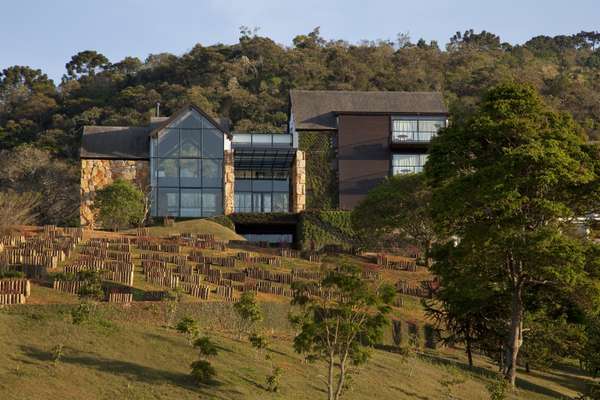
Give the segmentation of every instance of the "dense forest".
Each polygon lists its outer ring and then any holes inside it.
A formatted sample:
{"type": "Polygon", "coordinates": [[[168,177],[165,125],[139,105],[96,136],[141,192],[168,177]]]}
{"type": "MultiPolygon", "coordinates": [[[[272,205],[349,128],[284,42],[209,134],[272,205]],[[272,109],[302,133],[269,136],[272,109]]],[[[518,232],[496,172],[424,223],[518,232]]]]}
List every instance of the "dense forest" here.
{"type": "MultiPolygon", "coordinates": [[[[455,120],[469,114],[485,90],[501,82],[510,81],[525,82],[534,86],[550,106],[571,113],[592,140],[600,137],[600,32],[589,32],[551,37],[538,35],[521,45],[510,45],[491,32],[457,32],[442,49],[438,43],[421,39],[415,42],[402,33],[395,42],[382,40],[352,44],[342,40],[327,40],[320,36],[318,27],[308,34],[295,36],[292,46],[283,46],[247,28],[242,28],[238,44],[195,45],[189,52],[179,56],[167,53],[149,55],[144,61],[131,57],[113,62],[94,50],[81,51],[66,62],[66,73],[58,85],[43,72],[24,66],[6,66],[0,74],[0,150],[7,150],[0,161],[0,186],[11,187],[22,185],[33,174],[41,174],[50,181],[57,176],[68,176],[67,182],[77,182],[77,169],[72,162],[77,159],[81,127],[90,124],[113,125],[145,125],[153,113],[156,102],[160,101],[163,115],[168,115],[185,103],[195,103],[210,113],[231,119],[235,131],[283,131],[287,125],[288,89],[377,90],[442,91],[455,120]],[[27,165],[23,158],[45,160],[49,171],[27,165]]],[[[48,215],[41,215],[44,222],[54,220],[48,215]]],[[[63,221],[70,212],[60,211],[63,221]]]]}

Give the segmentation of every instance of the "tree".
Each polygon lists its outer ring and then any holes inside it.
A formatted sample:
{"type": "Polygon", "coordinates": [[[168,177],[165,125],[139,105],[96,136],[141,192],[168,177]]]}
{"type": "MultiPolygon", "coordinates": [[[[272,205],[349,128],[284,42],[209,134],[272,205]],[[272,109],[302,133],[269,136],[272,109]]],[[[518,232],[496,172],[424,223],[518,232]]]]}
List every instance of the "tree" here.
{"type": "Polygon", "coordinates": [[[39,195],[32,193],[19,193],[12,191],[6,191],[4,192],[0,192],[0,236],[9,232],[19,225],[27,225],[35,223],[36,219],[36,215],[35,211],[39,202],[39,195]]]}
{"type": "Polygon", "coordinates": [[[263,314],[259,304],[256,301],[254,292],[243,292],[239,300],[234,305],[234,310],[239,318],[239,326],[240,338],[243,333],[247,333],[259,322],[263,320],[263,314]]]}
{"type": "Polygon", "coordinates": [[[501,346],[504,324],[507,314],[504,305],[507,301],[504,291],[495,288],[482,273],[477,262],[478,256],[472,252],[461,257],[448,257],[448,251],[455,251],[453,243],[447,243],[436,246],[433,257],[437,261],[431,268],[437,278],[445,284],[436,291],[434,299],[423,300],[426,314],[435,321],[442,341],[447,344],[464,343],[469,366],[473,367],[473,352],[476,347],[486,351],[491,356],[497,356],[501,346]]]}
{"type": "Polygon", "coordinates": [[[78,53],[72,57],[70,61],[65,66],[67,70],[67,74],[70,79],[77,78],[83,76],[92,76],[99,72],[104,70],[110,66],[108,59],[102,54],[92,50],[87,50],[78,53]]]}
{"type": "Polygon", "coordinates": [[[193,346],[198,349],[201,358],[190,365],[192,369],[191,374],[198,384],[207,384],[211,382],[216,374],[216,372],[208,360],[208,358],[216,356],[218,353],[217,347],[212,342],[207,336],[196,339],[193,346]]]}
{"type": "Polygon", "coordinates": [[[186,335],[190,344],[192,344],[196,338],[199,334],[200,330],[199,329],[198,324],[193,318],[189,317],[184,317],[177,323],[176,330],[180,333],[186,335]]]}
{"type": "Polygon", "coordinates": [[[395,294],[395,290],[388,286],[372,287],[361,278],[360,272],[357,268],[348,266],[330,272],[321,282],[321,287],[332,294],[331,298],[311,296],[301,287],[297,286],[292,304],[302,306],[302,312],[291,316],[291,322],[299,327],[300,331],[294,339],[294,347],[297,353],[306,354],[308,361],[324,360],[328,369],[326,382],[329,400],[337,400],[341,398],[348,375],[349,364],[359,365],[368,361],[370,348],[382,338],[383,329],[387,324],[386,316],[390,310],[389,305],[395,294]]]}
{"type": "Polygon", "coordinates": [[[380,184],[369,192],[366,198],[352,211],[352,223],[355,230],[362,233],[362,237],[368,237],[376,241],[387,235],[398,234],[414,242],[422,251],[427,266],[429,266],[429,258],[428,254],[435,237],[434,227],[429,213],[431,197],[431,192],[427,186],[423,174],[396,175],[386,179],[380,184]]]}
{"type": "MultiPolygon", "coordinates": [[[[556,112],[546,106],[532,87],[515,84],[502,84],[488,91],[474,116],[453,125],[432,141],[426,173],[432,187],[432,214],[439,235],[458,239],[443,256],[459,266],[463,261],[478,268],[484,285],[497,288],[510,299],[506,306],[509,313],[507,322],[505,376],[514,387],[518,355],[523,341],[525,305],[524,299],[535,286],[569,287],[580,283],[585,277],[585,250],[578,240],[569,236],[565,227],[584,206],[583,201],[597,204],[598,182],[597,165],[579,129],[570,116],[556,112]],[[584,188],[589,195],[581,197],[577,193],[584,188]]],[[[453,282],[441,280],[442,287],[453,282]]]]}
{"type": "Polygon", "coordinates": [[[22,145],[13,149],[0,152],[0,168],[3,172],[0,176],[0,187],[8,188],[17,192],[30,192],[38,195],[37,206],[34,210],[37,222],[41,224],[51,224],[72,225],[74,221],[79,219],[78,209],[79,205],[79,174],[75,167],[62,160],[52,156],[50,152],[30,145],[22,145]]]}
{"type": "Polygon", "coordinates": [[[121,179],[117,179],[111,184],[96,192],[95,204],[99,211],[99,217],[104,226],[113,228],[115,230],[133,225],[139,225],[144,219],[144,195],[140,189],[132,183],[121,179]]]}

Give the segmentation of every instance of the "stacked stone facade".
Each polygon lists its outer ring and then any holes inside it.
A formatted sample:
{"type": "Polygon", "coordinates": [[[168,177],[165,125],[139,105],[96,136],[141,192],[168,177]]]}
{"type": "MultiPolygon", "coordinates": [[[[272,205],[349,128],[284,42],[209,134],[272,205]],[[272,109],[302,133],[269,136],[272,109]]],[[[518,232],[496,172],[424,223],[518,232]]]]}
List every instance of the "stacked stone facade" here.
{"type": "Polygon", "coordinates": [[[135,183],[144,192],[148,191],[150,183],[149,161],[145,160],[119,160],[97,159],[81,159],[81,189],[80,222],[82,226],[95,227],[96,223],[97,212],[94,208],[94,201],[97,191],[109,185],[118,178],[135,183]]]}
{"type": "Polygon", "coordinates": [[[292,194],[292,212],[297,213],[303,211],[306,206],[306,193],[305,189],[306,185],[306,160],[304,151],[300,150],[297,150],[291,172],[292,194]]]}
{"type": "Polygon", "coordinates": [[[234,186],[235,182],[234,165],[234,157],[233,150],[225,150],[224,155],[224,179],[223,202],[223,211],[225,215],[233,214],[234,210],[234,186]]]}

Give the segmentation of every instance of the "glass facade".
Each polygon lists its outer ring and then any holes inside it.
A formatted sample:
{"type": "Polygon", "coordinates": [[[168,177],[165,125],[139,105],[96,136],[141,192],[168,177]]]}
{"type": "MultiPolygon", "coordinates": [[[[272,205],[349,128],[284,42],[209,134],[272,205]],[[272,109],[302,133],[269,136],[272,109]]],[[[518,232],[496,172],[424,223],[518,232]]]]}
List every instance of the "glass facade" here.
{"type": "Polygon", "coordinates": [[[392,143],[413,142],[429,142],[434,137],[435,137],[440,129],[446,126],[446,117],[392,117],[392,143]]]}
{"type": "Polygon", "coordinates": [[[223,213],[223,174],[224,134],[213,126],[208,120],[194,110],[190,110],[159,133],[158,137],[151,139],[152,202],[152,216],[199,217],[218,215],[223,213]]]}
{"type": "Polygon", "coordinates": [[[413,173],[418,173],[423,171],[423,167],[427,161],[428,155],[426,154],[396,154],[398,153],[392,155],[392,175],[406,174],[413,173]]]}
{"type": "Polygon", "coordinates": [[[289,206],[290,180],[288,171],[267,171],[235,170],[235,177],[234,211],[237,213],[252,212],[266,213],[271,212],[289,212],[289,206]]]}

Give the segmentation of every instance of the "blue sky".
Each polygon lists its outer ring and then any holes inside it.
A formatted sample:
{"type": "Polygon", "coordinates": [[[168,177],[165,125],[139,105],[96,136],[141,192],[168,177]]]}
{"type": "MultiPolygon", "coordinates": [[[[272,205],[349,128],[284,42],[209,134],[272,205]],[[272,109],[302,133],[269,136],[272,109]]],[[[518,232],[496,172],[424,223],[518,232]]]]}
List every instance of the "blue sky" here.
{"type": "Polygon", "coordinates": [[[363,40],[395,39],[398,33],[408,33],[415,42],[420,36],[428,40],[437,40],[442,46],[458,30],[463,31],[469,28],[491,31],[510,43],[522,43],[533,36],[577,33],[582,30],[600,30],[600,3],[596,0],[507,0],[499,1],[477,0],[334,0],[257,0],[253,1],[231,0],[77,0],[5,0],[0,5],[0,70],[12,65],[27,65],[41,69],[57,82],[65,71],[64,64],[78,51],[93,49],[105,54],[114,63],[129,55],[143,59],[150,53],[170,52],[179,55],[189,50],[196,44],[233,43],[237,41],[240,26],[259,27],[259,34],[270,37],[279,43],[289,45],[294,36],[308,32],[320,25],[322,35],[327,39],[342,39],[352,42],[363,40]]]}

